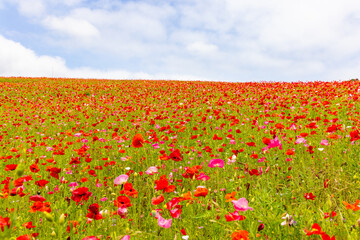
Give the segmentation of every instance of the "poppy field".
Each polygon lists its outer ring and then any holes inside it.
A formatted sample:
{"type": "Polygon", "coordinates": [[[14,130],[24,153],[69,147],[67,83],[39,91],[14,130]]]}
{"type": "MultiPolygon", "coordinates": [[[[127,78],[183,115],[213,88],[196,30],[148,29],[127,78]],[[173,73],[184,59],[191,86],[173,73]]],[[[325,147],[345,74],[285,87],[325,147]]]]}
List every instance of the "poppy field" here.
{"type": "Polygon", "coordinates": [[[242,83],[126,80],[117,81],[105,80],[26,78],[0,78],[0,239],[123,239],[231,239],[235,240],[262,239],[360,239],[360,103],[360,83],[356,78],[350,81],[281,83],[277,82],[242,83]]]}

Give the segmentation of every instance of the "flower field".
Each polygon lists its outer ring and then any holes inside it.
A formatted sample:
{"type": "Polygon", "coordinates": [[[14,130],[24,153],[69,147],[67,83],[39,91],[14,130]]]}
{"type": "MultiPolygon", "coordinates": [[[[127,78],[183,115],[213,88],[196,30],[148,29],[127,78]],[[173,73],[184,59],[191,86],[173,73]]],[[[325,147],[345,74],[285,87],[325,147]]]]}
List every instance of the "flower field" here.
{"type": "Polygon", "coordinates": [[[360,82],[356,80],[336,82],[280,83],[232,83],[165,81],[127,81],[60,79],[0,78],[0,228],[0,239],[195,239],[360,239],[360,103],[360,82]]]}

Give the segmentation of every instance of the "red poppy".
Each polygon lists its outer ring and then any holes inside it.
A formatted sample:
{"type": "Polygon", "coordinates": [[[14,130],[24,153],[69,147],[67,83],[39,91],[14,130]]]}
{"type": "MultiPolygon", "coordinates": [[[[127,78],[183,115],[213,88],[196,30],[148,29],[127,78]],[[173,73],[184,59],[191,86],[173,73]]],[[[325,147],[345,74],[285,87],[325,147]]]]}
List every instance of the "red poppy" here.
{"type": "Polygon", "coordinates": [[[98,203],[93,203],[95,204],[91,204],[88,209],[89,212],[87,213],[86,217],[96,220],[104,219],[103,218],[103,216],[99,213],[99,209],[100,207],[98,203]]]}
{"type": "Polygon", "coordinates": [[[80,164],[81,163],[80,158],[81,157],[72,157],[70,163],[69,161],[69,165],[78,164],[80,164]]]}
{"type": "Polygon", "coordinates": [[[195,165],[197,166],[189,167],[185,167],[186,172],[181,175],[185,178],[188,178],[193,179],[193,177],[197,178],[199,175],[198,176],[199,170],[200,169],[202,169],[202,166],[200,165],[195,165]]]}
{"type": "Polygon", "coordinates": [[[179,149],[176,149],[176,150],[172,152],[169,156],[169,158],[175,161],[182,161],[183,159],[182,155],[181,154],[179,149]]]}
{"type": "Polygon", "coordinates": [[[263,137],[262,141],[265,145],[269,145],[271,143],[271,139],[264,137],[263,137]]]}
{"type": "Polygon", "coordinates": [[[7,226],[9,229],[11,225],[10,218],[6,217],[7,218],[3,218],[1,215],[0,217],[0,227],[2,231],[4,231],[4,227],[7,226]]]}
{"type": "Polygon", "coordinates": [[[40,195],[32,195],[34,196],[30,196],[29,200],[33,201],[37,202],[35,201],[44,202],[46,199],[40,195]]]}
{"type": "Polygon", "coordinates": [[[256,144],[253,142],[247,142],[249,143],[245,143],[249,146],[254,146],[255,148],[256,144]]]}
{"type": "Polygon", "coordinates": [[[31,240],[31,236],[27,234],[25,235],[23,235],[16,238],[16,240],[31,240]]]}
{"type": "Polygon", "coordinates": [[[232,213],[230,211],[228,215],[227,213],[225,216],[225,218],[227,222],[239,220],[240,221],[242,221],[246,219],[246,217],[242,215],[238,215],[240,214],[236,211],[232,213]]]}
{"type": "Polygon", "coordinates": [[[256,159],[258,158],[258,154],[253,153],[255,154],[250,155],[251,158],[256,159]]]}
{"type": "Polygon", "coordinates": [[[138,194],[138,192],[134,189],[132,184],[127,182],[127,183],[124,184],[124,190],[122,190],[121,189],[120,194],[124,194],[128,196],[130,196],[134,198],[136,198],[138,194]]]}
{"type": "Polygon", "coordinates": [[[50,176],[55,177],[53,178],[59,179],[59,173],[61,172],[61,168],[51,167],[53,168],[51,168],[48,170],[46,171],[50,171],[50,176]]]}
{"type": "Polygon", "coordinates": [[[48,202],[43,202],[45,203],[38,201],[36,203],[35,201],[31,207],[30,205],[30,210],[28,211],[33,213],[38,211],[42,212],[46,212],[50,213],[51,212],[50,203],[48,202]]]}
{"type": "Polygon", "coordinates": [[[136,134],[133,138],[132,142],[132,146],[136,148],[144,147],[143,146],[144,140],[142,135],[140,134],[136,134]]]}
{"type": "Polygon", "coordinates": [[[288,149],[286,152],[286,155],[294,155],[295,153],[292,149],[288,149]]]}
{"type": "Polygon", "coordinates": [[[88,178],[84,177],[85,178],[81,178],[80,182],[83,182],[81,183],[89,181],[88,178]]]}
{"type": "Polygon", "coordinates": [[[18,165],[16,164],[10,164],[5,166],[5,171],[12,171],[16,169],[18,165]]]}
{"type": "Polygon", "coordinates": [[[27,222],[22,225],[23,226],[28,229],[34,228],[37,227],[33,225],[31,221],[29,222],[27,222]]]}
{"type": "Polygon", "coordinates": [[[16,179],[13,184],[14,184],[15,187],[18,187],[23,186],[23,181],[24,183],[25,179],[24,177],[19,177],[21,178],[16,179]]]}
{"type": "Polygon", "coordinates": [[[155,189],[158,190],[163,190],[163,192],[173,192],[175,190],[175,186],[173,185],[169,185],[169,183],[166,177],[166,175],[162,175],[159,180],[155,180],[155,185],[156,183],[155,189]]]}
{"type": "Polygon", "coordinates": [[[307,236],[310,236],[316,234],[314,235],[321,234],[322,232],[321,227],[316,223],[315,222],[312,226],[312,229],[310,230],[306,230],[305,228],[305,232],[307,236]]]}
{"type": "Polygon", "coordinates": [[[329,181],[331,180],[327,179],[324,181],[324,188],[328,188],[329,186],[329,181]]]}
{"type": "Polygon", "coordinates": [[[316,196],[314,195],[312,194],[314,193],[304,193],[304,195],[305,199],[310,200],[314,200],[316,196]]]}
{"type": "Polygon", "coordinates": [[[42,179],[40,180],[35,182],[35,186],[36,185],[40,187],[45,187],[47,183],[48,185],[49,181],[44,180],[46,179],[42,179]]]}
{"type": "Polygon", "coordinates": [[[355,141],[360,139],[360,134],[358,130],[353,130],[355,131],[351,131],[350,134],[351,140],[349,141],[355,141]]]}
{"type": "Polygon", "coordinates": [[[213,137],[213,140],[222,140],[224,138],[222,137],[218,137],[216,133],[213,137]]]}
{"type": "Polygon", "coordinates": [[[114,201],[114,205],[119,208],[122,207],[131,207],[132,205],[130,199],[126,196],[120,196],[115,200],[114,201]]]}
{"type": "Polygon", "coordinates": [[[254,175],[259,176],[260,175],[258,170],[257,169],[253,169],[249,171],[249,173],[251,176],[254,175]]]}
{"type": "Polygon", "coordinates": [[[34,173],[36,173],[40,171],[40,170],[37,164],[36,163],[31,165],[30,166],[30,171],[34,173]]]}
{"type": "Polygon", "coordinates": [[[163,195],[160,195],[160,196],[152,198],[151,202],[153,205],[157,205],[163,202],[164,200],[164,199],[163,195]]]}
{"type": "Polygon", "coordinates": [[[92,193],[87,191],[90,190],[86,187],[82,187],[75,189],[72,193],[72,195],[71,199],[76,202],[78,203],[82,201],[83,200],[87,201],[92,194],[92,193]]]}

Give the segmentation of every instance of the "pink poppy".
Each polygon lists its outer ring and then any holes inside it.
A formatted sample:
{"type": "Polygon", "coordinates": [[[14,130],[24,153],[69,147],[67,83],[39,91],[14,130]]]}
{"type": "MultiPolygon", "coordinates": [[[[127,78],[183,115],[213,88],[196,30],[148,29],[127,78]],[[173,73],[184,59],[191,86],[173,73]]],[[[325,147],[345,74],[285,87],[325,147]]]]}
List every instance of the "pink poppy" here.
{"type": "Polygon", "coordinates": [[[320,142],[321,145],[328,146],[329,145],[328,140],[324,139],[320,142]]]}
{"type": "Polygon", "coordinates": [[[202,171],[199,176],[195,179],[200,180],[206,181],[210,179],[211,178],[207,175],[205,175],[202,171]]]}
{"type": "Polygon", "coordinates": [[[232,200],[232,202],[234,206],[235,210],[240,211],[245,211],[249,210],[253,211],[253,208],[249,207],[248,204],[248,200],[247,202],[246,198],[241,198],[238,200],[232,200]]]}
{"type": "Polygon", "coordinates": [[[120,185],[126,183],[129,177],[128,175],[122,175],[118,176],[116,179],[115,177],[114,184],[116,185],[120,185]]]}
{"type": "Polygon", "coordinates": [[[277,136],[273,139],[271,139],[269,145],[267,146],[269,149],[277,147],[281,150],[282,150],[282,145],[277,136]]]}
{"type": "Polygon", "coordinates": [[[157,216],[158,220],[158,225],[161,227],[165,228],[169,228],[171,227],[172,219],[164,219],[158,212],[157,216]]]}
{"type": "Polygon", "coordinates": [[[209,166],[211,168],[217,167],[222,168],[224,167],[224,161],[221,159],[212,159],[209,163],[208,167],[209,166]]]}
{"type": "Polygon", "coordinates": [[[149,167],[145,172],[147,175],[152,175],[156,173],[158,173],[158,171],[157,167],[153,166],[149,167]]]}
{"type": "Polygon", "coordinates": [[[295,142],[295,144],[299,144],[304,143],[305,144],[306,143],[306,139],[304,138],[298,138],[295,142]]]}

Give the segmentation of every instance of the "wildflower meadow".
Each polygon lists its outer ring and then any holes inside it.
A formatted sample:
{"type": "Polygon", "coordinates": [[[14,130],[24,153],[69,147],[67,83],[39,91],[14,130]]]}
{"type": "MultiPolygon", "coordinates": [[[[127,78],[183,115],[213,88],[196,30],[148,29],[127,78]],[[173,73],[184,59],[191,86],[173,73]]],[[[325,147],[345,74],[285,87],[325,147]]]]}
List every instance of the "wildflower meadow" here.
{"type": "Polygon", "coordinates": [[[118,81],[106,80],[26,78],[0,78],[0,239],[72,239],[94,240],[163,239],[230,239],[234,240],[259,239],[360,239],[360,128],[360,84],[358,80],[326,82],[261,82],[245,83],[125,80],[118,81]]]}

